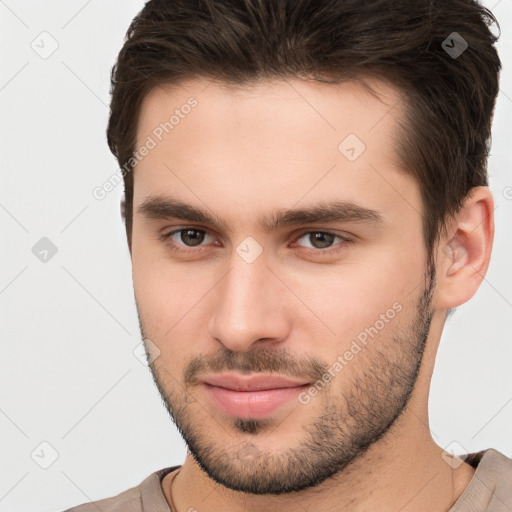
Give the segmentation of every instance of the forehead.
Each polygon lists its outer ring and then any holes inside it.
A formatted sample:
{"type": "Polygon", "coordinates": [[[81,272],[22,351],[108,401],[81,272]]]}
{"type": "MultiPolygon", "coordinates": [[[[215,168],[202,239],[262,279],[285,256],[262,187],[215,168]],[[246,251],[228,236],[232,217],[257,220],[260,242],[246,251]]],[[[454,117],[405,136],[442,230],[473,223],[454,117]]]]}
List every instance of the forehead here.
{"type": "MultiPolygon", "coordinates": [[[[368,139],[371,132],[379,125],[376,135],[393,129],[397,119],[402,117],[403,98],[398,89],[383,81],[372,78],[342,82],[338,84],[326,84],[315,80],[283,79],[261,80],[246,84],[232,84],[201,79],[188,80],[175,84],[166,84],[153,88],[143,99],[139,116],[137,146],[143,142],[142,137],[158,128],[162,123],[171,122],[170,130],[164,130],[163,137],[173,131],[175,141],[179,136],[179,130],[174,130],[183,120],[188,118],[187,124],[210,131],[208,124],[212,122],[226,129],[237,127],[248,129],[264,128],[267,133],[272,130],[268,121],[274,121],[276,130],[289,126],[292,135],[301,131],[309,140],[315,130],[320,136],[329,131],[338,132],[339,137],[348,127],[360,132],[361,138],[368,139]],[[306,121],[310,124],[301,127],[294,124],[298,120],[306,121]]],[[[222,132],[216,131],[221,137],[222,132]]]]}
{"type": "Polygon", "coordinates": [[[134,173],[134,204],[141,203],[149,196],[169,192],[190,204],[204,204],[218,211],[220,207],[233,211],[264,210],[268,207],[289,207],[300,201],[307,203],[317,198],[367,202],[376,211],[386,206],[400,214],[420,202],[416,184],[401,167],[396,148],[399,142],[403,103],[400,92],[384,82],[372,79],[367,82],[374,93],[357,81],[346,82],[335,85],[297,79],[265,80],[249,85],[237,86],[199,79],[184,82],[178,85],[154,88],[144,99],[140,112],[136,148],[151,147],[136,165],[134,173]],[[398,199],[410,205],[397,205],[398,199]]]}

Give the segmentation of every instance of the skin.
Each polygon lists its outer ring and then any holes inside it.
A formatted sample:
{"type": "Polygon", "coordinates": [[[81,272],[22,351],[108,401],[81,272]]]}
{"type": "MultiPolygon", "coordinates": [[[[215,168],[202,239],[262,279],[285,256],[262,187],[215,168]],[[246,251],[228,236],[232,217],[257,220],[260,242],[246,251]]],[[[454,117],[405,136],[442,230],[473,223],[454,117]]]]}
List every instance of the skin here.
{"type": "Polygon", "coordinates": [[[162,487],[168,502],[173,501],[178,511],[293,511],[370,510],[412,512],[448,510],[467,486],[475,471],[467,464],[449,464],[429,431],[428,398],[431,376],[447,310],[465,303],[476,293],[488,267],[494,232],[492,195],[485,186],[474,189],[436,248],[435,275],[428,271],[421,221],[422,206],[418,184],[402,170],[395,151],[402,117],[399,91],[382,82],[370,81],[378,96],[372,95],[358,81],[332,85],[293,79],[260,82],[249,87],[234,87],[198,79],[184,82],[178,87],[154,88],[144,99],[139,122],[137,148],[192,95],[199,103],[137,165],[134,172],[134,213],[131,251],[134,287],[142,334],[158,352],[150,368],[165,403],[189,448],[183,467],[163,480],[162,487]],[[359,334],[372,325],[396,303],[401,310],[379,330],[306,405],[294,399],[260,421],[225,415],[209,399],[199,381],[208,374],[229,370],[280,374],[313,382],[345,353],[359,334]],[[330,199],[353,201],[380,213],[382,223],[362,222],[307,223],[266,231],[259,226],[258,219],[279,210],[311,206],[330,199]],[[151,218],[137,211],[149,196],[172,194],[173,198],[218,215],[223,225],[212,225],[171,218],[151,218]],[[338,149],[339,144],[352,132],[367,146],[355,161],[349,161],[338,149]],[[235,249],[250,235],[263,250],[250,264],[235,249]],[[351,244],[334,236],[315,243],[317,232],[345,236],[351,244]],[[171,239],[188,253],[171,251],[171,239]],[[161,235],[185,228],[166,240],[161,235]]]}

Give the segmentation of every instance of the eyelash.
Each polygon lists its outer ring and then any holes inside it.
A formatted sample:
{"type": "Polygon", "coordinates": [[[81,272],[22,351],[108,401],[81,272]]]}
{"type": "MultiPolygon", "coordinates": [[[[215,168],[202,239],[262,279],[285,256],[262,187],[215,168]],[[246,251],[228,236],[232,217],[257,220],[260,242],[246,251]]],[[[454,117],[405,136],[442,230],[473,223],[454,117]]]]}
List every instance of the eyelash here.
{"type": "MultiPolygon", "coordinates": [[[[166,242],[171,251],[178,254],[198,254],[205,246],[198,246],[194,248],[183,249],[182,247],[188,247],[173,241],[172,242],[171,236],[175,234],[189,230],[204,233],[211,236],[214,236],[209,230],[190,227],[184,227],[161,235],[161,239],[166,242]]],[[[343,247],[336,249],[332,249],[332,247],[324,249],[318,249],[299,246],[300,247],[308,252],[312,252],[318,255],[331,255],[342,251],[345,245],[353,243],[353,240],[350,239],[333,232],[317,230],[311,230],[302,232],[294,238],[294,243],[301,239],[306,235],[320,233],[326,235],[332,235],[342,241],[342,243],[334,245],[340,245],[343,247]]]]}

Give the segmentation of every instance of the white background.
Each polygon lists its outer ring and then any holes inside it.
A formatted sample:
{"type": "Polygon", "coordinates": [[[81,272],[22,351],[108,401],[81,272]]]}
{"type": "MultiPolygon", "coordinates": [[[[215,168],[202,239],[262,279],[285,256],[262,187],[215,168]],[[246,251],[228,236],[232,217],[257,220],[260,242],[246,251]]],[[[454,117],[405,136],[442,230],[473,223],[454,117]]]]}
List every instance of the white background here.
{"type": "MultiPolygon", "coordinates": [[[[0,231],[1,235],[0,264],[0,512],[57,512],[77,504],[113,495],[138,484],[155,470],[183,462],[187,449],[164,408],[148,369],[133,355],[140,338],[131,282],[130,260],[119,210],[122,184],[101,201],[94,198],[91,191],[115,173],[117,165],[106,144],[110,70],[123,43],[128,24],[145,3],[140,0],[74,0],[62,1],[0,0],[0,231]],[[46,30],[60,45],[52,56],[43,60],[30,45],[46,30]],[[57,254],[44,264],[31,251],[40,238],[47,237],[59,248],[57,254]],[[58,453],[57,461],[44,470],[30,457],[35,449],[40,461],[52,453],[42,442],[48,442],[58,453]]],[[[504,66],[494,125],[492,152],[489,164],[497,227],[493,257],[487,277],[474,299],[458,309],[445,328],[434,373],[429,404],[433,437],[443,447],[455,440],[463,453],[493,447],[512,457],[512,277],[510,267],[512,248],[512,201],[503,192],[512,186],[510,121],[512,117],[512,0],[494,0],[483,3],[494,10],[503,30],[498,48],[504,66]]]]}

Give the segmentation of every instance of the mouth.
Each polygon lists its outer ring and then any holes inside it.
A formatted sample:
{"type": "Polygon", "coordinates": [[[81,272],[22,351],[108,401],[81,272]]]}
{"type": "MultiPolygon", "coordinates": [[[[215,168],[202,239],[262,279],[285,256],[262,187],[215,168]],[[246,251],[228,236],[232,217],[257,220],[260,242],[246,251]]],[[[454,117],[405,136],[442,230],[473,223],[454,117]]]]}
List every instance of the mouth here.
{"type": "Polygon", "coordinates": [[[225,374],[204,379],[202,384],[206,394],[215,407],[229,416],[247,419],[251,418],[255,419],[267,417],[292,400],[311,385],[311,382],[297,381],[279,376],[266,375],[244,376],[229,375],[225,374]]]}

